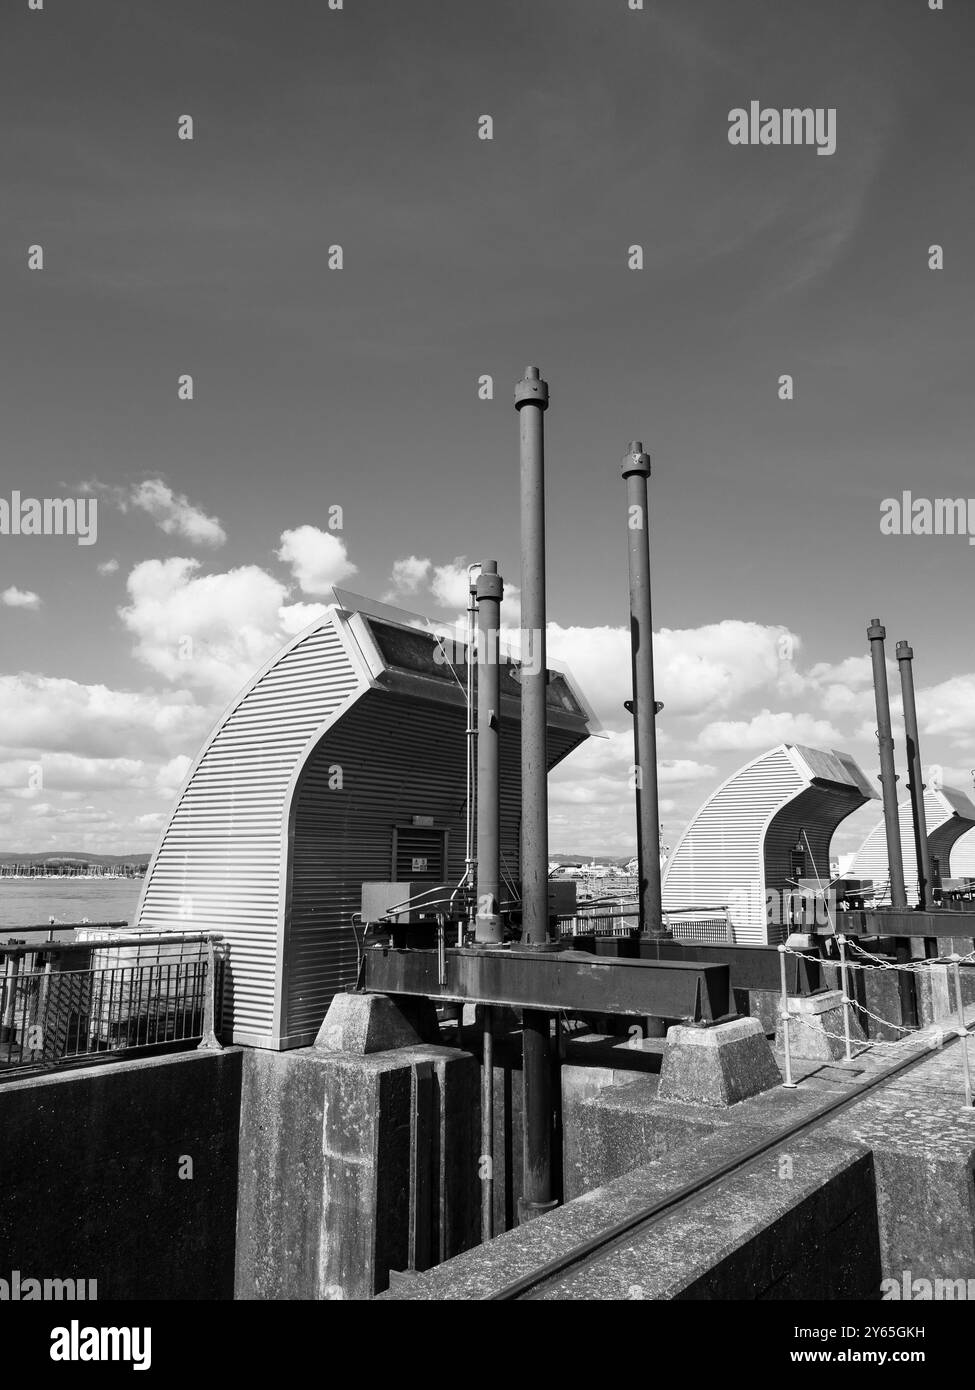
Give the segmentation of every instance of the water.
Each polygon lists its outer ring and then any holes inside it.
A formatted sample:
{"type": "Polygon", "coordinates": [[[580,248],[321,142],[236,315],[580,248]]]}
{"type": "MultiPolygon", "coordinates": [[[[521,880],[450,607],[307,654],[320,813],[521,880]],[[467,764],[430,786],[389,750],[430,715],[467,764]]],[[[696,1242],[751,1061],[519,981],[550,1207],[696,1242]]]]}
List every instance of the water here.
{"type": "Polygon", "coordinates": [[[56,877],[19,880],[5,877],[0,879],[0,926],[5,927],[47,924],[51,916],[64,923],[76,923],[85,918],[92,922],[109,921],[133,921],[142,884],[142,878],[124,879],[56,877]]]}

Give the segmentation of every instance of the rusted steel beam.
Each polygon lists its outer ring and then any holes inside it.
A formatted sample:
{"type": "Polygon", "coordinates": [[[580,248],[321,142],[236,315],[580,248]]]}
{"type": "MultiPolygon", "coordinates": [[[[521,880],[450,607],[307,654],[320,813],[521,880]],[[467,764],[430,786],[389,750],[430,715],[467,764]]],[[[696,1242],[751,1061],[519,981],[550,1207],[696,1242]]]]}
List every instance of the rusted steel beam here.
{"type": "Polygon", "coordinates": [[[713,1023],[733,1012],[728,965],[668,960],[611,959],[574,951],[550,952],[495,950],[488,948],[447,948],[446,953],[446,982],[439,985],[436,952],[378,945],[363,952],[363,986],[366,992],[418,995],[436,999],[503,1005],[553,1012],[559,1010],[678,1019],[696,1023],[713,1023]]]}

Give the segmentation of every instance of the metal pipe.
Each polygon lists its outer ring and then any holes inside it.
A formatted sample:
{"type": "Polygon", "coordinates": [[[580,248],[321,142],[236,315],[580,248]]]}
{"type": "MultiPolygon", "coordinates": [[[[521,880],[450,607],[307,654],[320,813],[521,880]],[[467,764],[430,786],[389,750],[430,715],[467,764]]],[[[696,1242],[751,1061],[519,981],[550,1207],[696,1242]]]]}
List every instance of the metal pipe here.
{"type": "Polygon", "coordinates": [[[969,1035],[964,1014],[964,1006],[959,967],[960,957],[954,953],[951,957],[958,1032],[961,1041],[965,1092],[965,1105],[968,1110],[973,1106],[973,1092],[971,1066],[968,1051],[969,1035]]]}
{"type": "Polygon", "coordinates": [[[524,1222],[554,1208],[558,1204],[552,1195],[552,1137],[553,1119],[551,1017],[549,1013],[525,1008],[523,1012],[522,1038],[523,1042],[523,1097],[524,1151],[523,1192],[518,1204],[519,1223],[524,1222]]]}
{"type": "Polygon", "coordinates": [[[545,947],[549,938],[548,912],[547,726],[546,715],[547,665],[545,569],[544,435],[543,418],[548,405],[548,387],[536,367],[529,366],[515,389],[515,406],[519,413],[521,477],[522,638],[521,691],[521,866],[524,946],[545,947]]]}
{"type": "Polygon", "coordinates": [[[503,581],[497,570],[497,561],[483,561],[476,587],[477,605],[477,838],[476,853],[477,875],[477,906],[475,922],[475,942],[479,944],[499,944],[502,939],[502,924],[499,907],[501,889],[500,876],[500,789],[499,766],[500,712],[500,609],[503,596],[503,581]]]}
{"type": "Polygon", "coordinates": [[[846,1063],[852,1061],[852,1048],[850,1014],[851,1005],[848,966],[846,955],[846,938],[840,933],[837,939],[840,956],[840,965],[843,1011],[845,1058],[846,1063]]]}
{"type": "MultiPolygon", "coordinates": [[[[520,428],[522,592],[521,713],[521,859],[523,946],[544,951],[549,942],[547,767],[547,672],[545,563],[544,442],[543,416],[548,404],[548,388],[536,367],[528,366],[514,393],[520,428]]],[[[523,1014],[523,1193],[518,1207],[521,1222],[552,1207],[552,1114],[550,1014],[527,1008],[523,1014]]]]}
{"type": "Polygon", "coordinates": [[[633,441],[622,461],[622,475],[626,482],[632,680],[636,818],[641,933],[654,939],[668,935],[662,922],[659,821],[655,718],[657,711],[654,689],[650,572],[648,482],[652,465],[640,441],[633,441]]]}
{"type": "Polygon", "coordinates": [[[925,814],[923,771],[919,747],[919,740],[913,671],[913,650],[906,640],[897,642],[896,651],[901,683],[912,814],[918,876],[918,908],[923,911],[931,907],[932,897],[931,868],[925,814]]]}
{"type": "Polygon", "coordinates": [[[886,631],[879,619],[872,619],[867,634],[870,642],[877,721],[877,731],[890,883],[891,906],[897,910],[907,907],[897,802],[896,778],[884,644],[886,631]]]}
{"type": "Polygon", "coordinates": [[[790,1016],[786,964],[786,948],[783,944],[779,944],[778,949],[780,960],[780,1014],[782,1025],[784,1048],[784,1075],[783,1086],[787,1088],[794,1088],[796,1083],[792,1080],[791,1063],[790,1016]]]}
{"type": "Polygon", "coordinates": [[[482,1006],[481,1141],[481,1236],[483,1243],[493,1238],[494,1173],[494,1077],[493,1054],[493,1011],[490,1005],[482,1006]]]}

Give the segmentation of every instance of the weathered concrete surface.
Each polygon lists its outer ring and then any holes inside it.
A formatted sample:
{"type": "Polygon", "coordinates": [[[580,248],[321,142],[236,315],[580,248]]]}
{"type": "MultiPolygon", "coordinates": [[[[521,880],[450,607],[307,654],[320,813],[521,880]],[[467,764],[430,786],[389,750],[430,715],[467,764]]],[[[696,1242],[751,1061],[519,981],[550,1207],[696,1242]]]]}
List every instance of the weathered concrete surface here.
{"type": "Polygon", "coordinates": [[[780,1074],[759,1019],[743,1018],[708,1028],[676,1026],[668,1030],[660,1075],[658,1099],[694,1102],[711,1106],[731,1106],[782,1083],[780,1074]]]}
{"type": "MultiPolygon", "coordinates": [[[[828,1131],[842,1140],[859,1142],[872,1149],[877,1176],[879,1224],[884,1277],[900,1279],[906,1269],[923,1278],[975,1278],[975,1109],[965,1110],[960,1049],[961,1041],[940,1051],[828,1124],[828,1131]]],[[[975,1040],[968,1040],[969,1053],[975,1073],[975,1040]]]]}
{"type": "MultiPolygon", "coordinates": [[[[808,996],[789,996],[790,1053],[793,1057],[823,1060],[834,1060],[845,1056],[844,1031],[844,1008],[840,991],[828,991],[808,996]]],[[[864,1046],[866,1040],[857,1018],[856,1009],[850,1008],[850,1036],[854,1049],[864,1046]]],[[[777,1051],[784,1050],[784,1026],[780,1018],[775,1045],[777,1051]]]]}
{"type": "Polygon", "coordinates": [[[438,1040],[436,1016],[431,1001],[397,1001],[386,995],[348,992],[335,994],[314,1043],[316,1050],[333,1053],[344,1052],[361,1055],[392,1050],[438,1040]]]}
{"type": "Polygon", "coordinates": [[[305,1049],[282,1053],[247,1051],[242,1094],[236,1297],[244,1299],[365,1299],[387,1286],[391,1271],[425,1267],[468,1247],[477,1237],[478,1074],[475,1059],[454,1049],[423,1045],[365,1056],[305,1049]]]}
{"type": "Polygon", "coordinates": [[[4,1083],[0,1092],[0,1266],[6,1273],[19,1268],[23,1277],[96,1279],[98,1299],[205,1300],[232,1298],[242,1052],[232,1047],[221,1052],[192,1051],[148,1059],[121,1061],[4,1083]]]}
{"type": "MultiPolygon", "coordinates": [[[[846,974],[852,998],[859,1007],[854,1007],[853,1014],[859,1024],[862,1036],[872,1040],[897,1041],[903,1037],[905,1021],[897,971],[879,968],[855,968],[851,966],[846,974]]],[[[839,963],[835,961],[822,965],[822,980],[827,989],[841,991],[842,979],[839,963]]],[[[842,1015],[838,1032],[842,1033],[842,1015]]]]}
{"type": "Polygon", "coordinates": [[[770,1090],[729,1109],[658,1100],[659,1078],[603,1068],[596,1074],[573,1073],[566,1082],[566,1206],[394,1291],[397,1298],[444,1299],[484,1297],[656,1200],[676,1195],[684,1185],[762,1144],[772,1146],[695,1202],[658,1220],[647,1237],[626,1238],[610,1258],[574,1271],[531,1296],[550,1298],[876,1298],[881,1277],[969,1278],[975,1228],[972,1187],[975,1111],[964,1112],[960,1044],[932,1053],[938,1030],[893,1047],[876,1046],[860,1054],[852,1066],[798,1059],[793,1072],[799,1088],[770,1090]],[[846,1099],[864,1082],[886,1075],[903,1059],[918,1060],[915,1068],[896,1076],[836,1116],[825,1112],[831,1102],[846,1099]],[[791,1123],[824,1114],[821,1127],[777,1141],[791,1123]]]}
{"type": "Polygon", "coordinates": [[[777,1029],[781,1004],[781,995],[778,991],[754,989],[735,989],[734,993],[736,1006],[743,1014],[758,1019],[766,1036],[774,1037],[777,1029]]]}
{"type": "MultiPolygon", "coordinates": [[[[679,1208],[657,1220],[647,1232],[628,1237],[594,1263],[576,1268],[533,1295],[547,1299],[802,1298],[866,1298],[875,1294],[880,1278],[875,1198],[870,1157],[861,1147],[807,1136],[792,1147],[787,1170],[776,1155],[767,1156],[712,1190],[701,1204],[679,1208]]],[[[674,1193],[715,1164],[715,1142],[727,1145],[733,1136],[723,1129],[721,1135],[683,1152],[666,1156],[452,1261],[383,1296],[387,1299],[432,1300],[480,1299],[537,1270],[539,1266],[674,1193]]]]}

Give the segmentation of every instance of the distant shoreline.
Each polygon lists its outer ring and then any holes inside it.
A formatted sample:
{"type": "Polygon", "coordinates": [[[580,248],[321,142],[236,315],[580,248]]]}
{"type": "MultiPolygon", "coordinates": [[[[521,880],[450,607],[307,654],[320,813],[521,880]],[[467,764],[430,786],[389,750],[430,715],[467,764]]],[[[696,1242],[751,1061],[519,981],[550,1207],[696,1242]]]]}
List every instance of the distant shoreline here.
{"type": "Polygon", "coordinates": [[[78,881],[122,881],[138,879],[145,877],[145,870],[128,874],[108,873],[46,873],[18,874],[4,873],[0,869],[0,881],[5,880],[25,882],[42,879],[47,880],[52,879],[78,881]]]}

